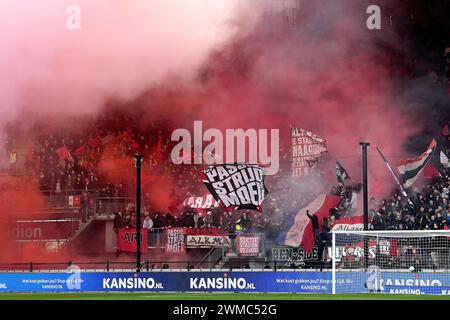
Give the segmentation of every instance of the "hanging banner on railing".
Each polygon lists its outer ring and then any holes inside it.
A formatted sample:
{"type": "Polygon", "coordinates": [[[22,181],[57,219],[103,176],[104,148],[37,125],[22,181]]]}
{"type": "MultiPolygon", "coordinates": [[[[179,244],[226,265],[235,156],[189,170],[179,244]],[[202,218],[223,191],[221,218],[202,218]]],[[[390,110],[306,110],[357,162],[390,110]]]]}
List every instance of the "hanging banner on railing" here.
{"type": "Polygon", "coordinates": [[[189,247],[198,247],[196,248],[203,247],[227,247],[231,244],[230,240],[228,236],[220,236],[200,235],[188,235],[187,237],[186,246],[189,247]]]}
{"type": "Polygon", "coordinates": [[[185,253],[185,228],[169,228],[165,230],[166,238],[166,253],[170,253],[183,254],[185,253]]]}
{"type": "Polygon", "coordinates": [[[258,256],[260,251],[260,237],[257,235],[250,236],[248,235],[238,235],[237,238],[237,249],[238,255],[243,256],[258,256]]]}
{"type": "MultiPolygon", "coordinates": [[[[135,228],[122,228],[118,230],[117,245],[117,250],[125,252],[136,252],[136,245],[137,233],[135,228]]],[[[148,233],[146,229],[141,229],[141,252],[145,252],[147,250],[148,238],[148,233]]]]}

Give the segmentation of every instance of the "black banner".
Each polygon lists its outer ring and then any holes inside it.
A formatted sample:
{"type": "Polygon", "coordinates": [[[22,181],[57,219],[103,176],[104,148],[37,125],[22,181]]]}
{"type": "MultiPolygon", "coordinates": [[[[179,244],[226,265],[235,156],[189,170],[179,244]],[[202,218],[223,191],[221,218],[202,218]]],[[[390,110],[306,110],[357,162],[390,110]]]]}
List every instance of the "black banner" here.
{"type": "Polygon", "coordinates": [[[215,165],[201,170],[201,176],[203,181],[210,192],[217,201],[220,201],[220,205],[224,208],[229,210],[236,209],[248,209],[261,210],[261,205],[267,193],[264,183],[263,169],[259,165],[245,164],[234,164],[230,165],[215,165]]]}

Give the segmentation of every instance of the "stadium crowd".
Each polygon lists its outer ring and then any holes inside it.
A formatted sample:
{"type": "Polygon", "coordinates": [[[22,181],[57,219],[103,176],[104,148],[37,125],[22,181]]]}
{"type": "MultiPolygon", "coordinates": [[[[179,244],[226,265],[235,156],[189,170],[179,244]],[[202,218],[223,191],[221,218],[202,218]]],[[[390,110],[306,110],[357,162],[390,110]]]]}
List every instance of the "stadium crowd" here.
{"type": "Polygon", "coordinates": [[[424,186],[421,192],[418,192],[414,195],[406,199],[397,193],[387,200],[383,200],[379,203],[372,199],[372,203],[373,207],[370,211],[373,219],[371,223],[371,229],[376,230],[438,230],[450,227],[450,205],[449,198],[450,178],[449,171],[442,169],[442,173],[430,183],[424,186]]]}
{"type": "MultiPolygon", "coordinates": [[[[30,148],[25,165],[27,176],[34,176],[43,192],[51,191],[56,194],[69,190],[81,194],[81,202],[90,201],[97,206],[100,213],[108,208],[98,199],[113,198],[126,198],[126,187],[123,182],[114,184],[101,174],[100,164],[105,158],[118,159],[131,158],[134,153],[143,152],[146,166],[158,167],[164,174],[174,177],[176,192],[173,188],[170,195],[178,206],[185,197],[198,195],[203,187],[191,166],[175,166],[169,161],[164,161],[168,156],[169,143],[160,129],[148,132],[131,131],[115,131],[108,124],[124,121],[119,118],[111,119],[103,118],[105,125],[83,138],[62,134],[39,135],[30,148]],[[65,147],[74,152],[64,151],[65,147]]],[[[289,167],[284,165],[277,177],[270,177],[270,192],[265,202],[263,212],[248,210],[238,210],[234,212],[225,212],[219,208],[212,208],[202,212],[197,212],[191,208],[181,208],[177,214],[173,210],[161,211],[153,209],[148,193],[144,193],[143,222],[145,227],[151,230],[161,230],[167,227],[218,227],[230,233],[243,231],[265,233],[268,238],[275,239],[281,232],[286,230],[294,214],[312,200],[320,191],[320,182],[314,187],[315,177],[310,177],[307,193],[300,189],[293,179],[289,179],[289,167]],[[291,194],[306,195],[292,200],[291,194]]],[[[450,172],[442,166],[439,176],[420,190],[416,190],[409,200],[396,193],[389,199],[378,201],[371,199],[371,220],[370,228],[376,230],[396,230],[441,229],[450,226],[448,215],[450,211],[450,172]]],[[[342,202],[329,213],[333,217],[325,222],[325,230],[320,231],[326,234],[340,217],[350,217],[352,193],[360,187],[339,185],[331,191],[341,196],[342,202]]],[[[115,214],[115,228],[135,226],[135,208],[132,202],[124,201],[124,205],[115,214]]],[[[10,152],[14,151],[14,139],[7,139],[10,152]]],[[[284,164],[288,163],[288,152],[283,152],[284,164]]],[[[450,133],[445,131],[444,140],[449,141],[450,133]]],[[[134,120],[130,117],[129,122],[131,127],[134,120]]],[[[16,170],[12,161],[12,173],[16,170]]]]}
{"type": "MultiPolygon", "coordinates": [[[[82,130],[78,134],[60,127],[52,130],[43,123],[34,125],[28,137],[34,137],[33,141],[28,141],[26,154],[21,164],[18,149],[24,145],[20,130],[12,125],[6,128],[5,147],[7,151],[10,168],[10,174],[33,179],[44,193],[58,194],[63,192],[81,195],[81,202],[92,202],[102,198],[125,198],[127,194],[126,182],[114,180],[114,184],[105,174],[104,162],[131,159],[134,154],[139,152],[144,155],[143,167],[157,170],[164,176],[173,177],[174,184],[171,196],[175,202],[181,198],[202,194],[204,188],[192,166],[173,165],[169,160],[171,124],[158,121],[149,121],[144,129],[138,127],[138,113],[132,114],[116,110],[101,114],[97,118],[86,121],[82,130]]],[[[309,190],[302,190],[301,186],[289,178],[289,151],[281,150],[281,169],[277,177],[270,177],[270,192],[265,202],[263,212],[241,210],[231,213],[225,212],[218,208],[212,208],[204,213],[196,212],[189,208],[185,208],[178,214],[168,211],[159,211],[154,209],[150,199],[144,194],[144,220],[146,228],[158,230],[162,228],[175,226],[198,227],[219,227],[231,233],[238,231],[263,232],[270,238],[274,238],[287,228],[294,214],[308,203],[321,191],[318,182],[316,187],[313,175],[306,184],[309,190]],[[293,200],[292,194],[300,195],[293,200]]],[[[393,194],[391,198],[379,201],[371,199],[371,229],[379,230],[442,229],[450,225],[450,203],[449,199],[450,174],[447,169],[441,168],[440,175],[422,189],[416,190],[408,201],[397,193],[393,194]]],[[[350,217],[352,192],[354,188],[338,186],[332,193],[341,195],[342,201],[331,213],[332,218],[324,224],[326,230],[342,216],[350,217]]],[[[126,203],[121,210],[115,212],[115,228],[135,226],[135,209],[132,203],[126,203]]],[[[445,50],[445,71],[439,81],[448,86],[450,63],[450,47],[445,50]]],[[[447,127],[443,132],[446,143],[450,142],[450,131],[447,127]]],[[[101,201],[96,203],[102,211],[101,201]]],[[[447,155],[449,147],[444,145],[447,155]]]]}
{"type": "MultiPolygon", "coordinates": [[[[98,213],[110,213],[109,201],[119,202],[120,210],[115,211],[115,227],[134,227],[136,223],[134,202],[127,199],[127,184],[116,179],[114,184],[103,172],[119,169],[124,162],[118,162],[117,168],[101,168],[107,161],[129,160],[138,152],[144,155],[143,170],[158,170],[160,175],[172,177],[173,185],[169,196],[176,207],[187,197],[205,194],[205,189],[193,166],[175,165],[169,160],[170,142],[170,131],[166,123],[152,123],[144,130],[136,128],[137,118],[119,111],[102,115],[97,119],[88,121],[84,130],[88,134],[76,134],[59,129],[51,130],[44,126],[35,125],[33,129],[35,139],[28,143],[25,159],[21,166],[17,152],[20,145],[20,132],[13,127],[8,128],[5,141],[9,156],[10,174],[34,180],[44,194],[56,195],[60,194],[79,195],[81,204],[88,203],[97,208],[98,213]]],[[[163,211],[155,210],[148,192],[143,188],[143,221],[154,230],[160,230],[167,227],[183,226],[188,227],[217,227],[232,233],[236,231],[264,232],[275,237],[287,222],[283,215],[292,207],[308,203],[308,198],[289,202],[287,198],[289,191],[284,183],[280,183],[289,171],[288,152],[281,150],[284,165],[281,169],[279,178],[271,178],[271,190],[263,212],[248,210],[239,210],[235,212],[225,212],[219,208],[212,208],[204,213],[196,212],[190,208],[178,208],[163,211]]]]}

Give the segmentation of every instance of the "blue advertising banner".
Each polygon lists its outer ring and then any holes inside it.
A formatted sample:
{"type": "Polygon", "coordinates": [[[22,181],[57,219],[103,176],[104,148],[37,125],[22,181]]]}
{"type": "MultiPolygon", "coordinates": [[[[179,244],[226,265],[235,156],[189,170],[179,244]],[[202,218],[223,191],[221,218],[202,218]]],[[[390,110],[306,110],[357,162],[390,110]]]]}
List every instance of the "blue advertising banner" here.
{"type": "MultiPolygon", "coordinates": [[[[167,292],[188,291],[219,292],[281,292],[304,293],[332,293],[332,272],[310,272],[306,271],[294,272],[253,271],[239,272],[172,272],[168,271],[135,273],[131,272],[74,272],[63,273],[0,273],[0,292],[75,292],[79,291],[92,292],[106,291],[125,292],[130,291],[167,292]]],[[[413,273],[395,273],[383,272],[375,274],[368,272],[338,272],[336,278],[336,293],[348,293],[376,291],[389,293],[438,294],[450,294],[450,273],[420,273],[420,275],[413,273]]]]}
{"type": "Polygon", "coordinates": [[[302,292],[306,293],[331,292],[331,274],[318,272],[164,272],[142,272],[138,274],[131,272],[91,272],[59,273],[0,273],[0,292],[15,291],[22,292],[31,291],[113,291],[208,291],[255,292],[302,292]]]}
{"type": "Polygon", "coordinates": [[[397,294],[422,294],[445,295],[450,294],[450,273],[446,272],[405,272],[370,271],[366,272],[336,272],[336,293],[360,293],[375,292],[397,294]]]}

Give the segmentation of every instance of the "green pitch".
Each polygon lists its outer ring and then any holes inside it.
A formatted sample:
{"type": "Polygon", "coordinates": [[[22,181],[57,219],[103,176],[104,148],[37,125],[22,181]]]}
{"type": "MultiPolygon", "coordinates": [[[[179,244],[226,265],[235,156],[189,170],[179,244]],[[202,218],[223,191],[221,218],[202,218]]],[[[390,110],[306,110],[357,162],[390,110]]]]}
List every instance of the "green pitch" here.
{"type": "Polygon", "coordinates": [[[450,300],[450,296],[418,295],[401,295],[379,294],[340,294],[336,295],[326,294],[285,294],[263,293],[156,293],[148,292],[146,293],[0,293],[0,300],[395,300],[450,300]]]}

